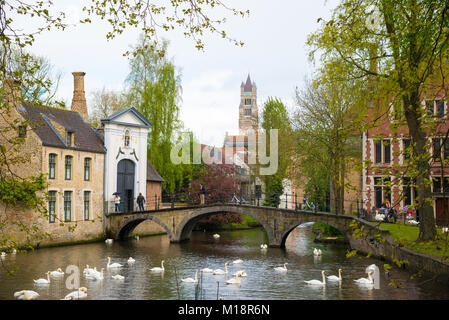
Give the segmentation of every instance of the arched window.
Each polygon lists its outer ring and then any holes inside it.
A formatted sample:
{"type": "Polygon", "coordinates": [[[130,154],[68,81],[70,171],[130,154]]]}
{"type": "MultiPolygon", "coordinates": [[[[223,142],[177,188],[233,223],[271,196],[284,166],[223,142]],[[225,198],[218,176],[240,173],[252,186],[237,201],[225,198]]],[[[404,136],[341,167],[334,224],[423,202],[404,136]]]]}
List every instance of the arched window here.
{"type": "Polygon", "coordinates": [[[124,141],[124,145],[125,147],[129,147],[130,145],[130,135],[129,130],[126,130],[125,133],[124,141]]]}

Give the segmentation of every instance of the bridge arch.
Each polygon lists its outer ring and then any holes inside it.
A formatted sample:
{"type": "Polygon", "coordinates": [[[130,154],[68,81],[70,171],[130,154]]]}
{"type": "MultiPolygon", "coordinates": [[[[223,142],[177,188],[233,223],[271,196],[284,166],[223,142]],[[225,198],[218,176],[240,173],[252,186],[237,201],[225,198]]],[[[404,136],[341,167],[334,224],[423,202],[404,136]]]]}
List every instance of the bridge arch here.
{"type": "Polygon", "coordinates": [[[304,219],[298,222],[293,223],[287,226],[286,227],[285,229],[281,234],[280,248],[285,248],[285,243],[289,235],[295,228],[304,223],[311,222],[320,222],[329,225],[340,231],[347,239],[348,237],[345,230],[338,224],[333,222],[326,219],[321,219],[318,217],[305,217],[304,219]]]}
{"type": "Polygon", "coordinates": [[[227,213],[231,213],[244,214],[249,216],[257,220],[262,226],[267,234],[268,238],[270,244],[275,241],[275,237],[273,233],[272,227],[259,217],[259,215],[250,209],[237,206],[226,206],[224,207],[207,207],[201,208],[195,211],[191,214],[185,217],[178,225],[175,237],[178,241],[183,241],[189,239],[192,231],[197,222],[206,217],[210,215],[226,212],[227,213]]]}
{"type": "Polygon", "coordinates": [[[168,228],[166,224],[156,217],[151,215],[141,215],[141,216],[131,219],[125,220],[127,221],[122,222],[118,229],[118,231],[116,237],[118,239],[123,239],[127,238],[138,225],[143,222],[149,220],[153,221],[163,228],[167,233],[171,242],[174,238],[173,236],[173,232],[168,228]]]}

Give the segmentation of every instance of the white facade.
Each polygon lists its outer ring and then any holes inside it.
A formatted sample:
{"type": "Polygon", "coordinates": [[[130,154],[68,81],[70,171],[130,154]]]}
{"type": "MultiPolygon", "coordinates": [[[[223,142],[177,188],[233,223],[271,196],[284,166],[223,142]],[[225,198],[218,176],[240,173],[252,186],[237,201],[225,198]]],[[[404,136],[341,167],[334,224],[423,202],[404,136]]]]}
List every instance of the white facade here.
{"type": "MultiPolygon", "coordinates": [[[[134,165],[133,201],[132,202],[135,209],[137,196],[141,193],[146,196],[147,156],[147,142],[148,132],[151,125],[135,108],[127,108],[117,112],[106,119],[102,119],[104,134],[104,145],[107,151],[105,158],[105,163],[104,168],[105,172],[104,179],[104,185],[105,199],[108,203],[108,212],[114,207],[113,202],[114,198],[113,193],[119,191],[117,184],[119,162],[125,159],[130,160],[134,165]]],[[[122,202],[125,195],[121,194],[120,195],[122,202]]]]}

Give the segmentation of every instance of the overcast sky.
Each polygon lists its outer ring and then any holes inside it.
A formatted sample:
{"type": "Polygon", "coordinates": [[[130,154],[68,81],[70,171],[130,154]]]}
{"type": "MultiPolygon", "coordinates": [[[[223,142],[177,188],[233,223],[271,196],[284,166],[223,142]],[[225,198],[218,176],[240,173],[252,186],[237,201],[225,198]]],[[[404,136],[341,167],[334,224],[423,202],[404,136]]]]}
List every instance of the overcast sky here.
{"type": "MultiPolygon", "coordinates": [[[[225,29],[230,36],[244,42],[244,47],[238,47],[216,35],[205,37],[205,51],[195,50],[193,41],[185,38],[178,33],[160,34],[170,40],[168,54],[182,73],[182,83],[183,91],[180,117],[186,127],[192,130],[202,143],[211,145],[222,146],[225,133],[238,134],[238,108],[240,100],[240,84],[250,74],[252,80],[257,83],[259,111],[268,96],[280,97],[290,109],[294,107],[294,91],[296,86],[301,86],[305,76],[310,75],[314,68],[308,60],[307,51],[305,44],[307,36],[318,28],[317,19],[321,17],[329,17],[330,10],[336,5],[337,0],[284,0],[280,1],[264,0],[224,0],[232,7],[250,10],[250,16],[243,19],[229,15],[225,29]]],[[[39,37],[32,49],[33,53],[48,57],[51,62],[63,75],[57,95],[70,105],[73,91],[73,71],[86,71],[85,84],[86,95],[89,103],[91,92],[102,88],[120,90],[129,71],[127,58],[122,55],[130,45],[134,45],[139,35],[135,29],[129,30],[119,37],[111,41],[106,41],[107,24],[95,20],[92,24],[82,25],[62,31],[50,31],[39,37]]],[[[72,21],[76,21],[80,13],[79,1],[58,0],[57,4],[63,9],[72,21]]]]}

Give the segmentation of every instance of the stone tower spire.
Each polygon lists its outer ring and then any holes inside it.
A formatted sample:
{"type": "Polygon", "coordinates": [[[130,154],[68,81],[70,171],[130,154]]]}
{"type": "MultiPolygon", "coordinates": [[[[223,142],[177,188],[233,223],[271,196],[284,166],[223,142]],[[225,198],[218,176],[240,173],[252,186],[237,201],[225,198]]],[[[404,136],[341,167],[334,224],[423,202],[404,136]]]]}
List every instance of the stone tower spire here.
{"type": "Polygon", "coordinates": [[[85,72],[73,72],[72,74],[74,77],[74,89],[71,109],[72,111],[76,111],[80,113],[82,117],[85,121],[88,121],[87,105],[85,96],[84,85],[84,80],[85,72]]]}
{"type": "Polygon", "coordinates": [[[241,100],[239,108],[239,135],[249,135],[258,131],[258,118],[257,95],[257,88],[254,82],[252,82],[249,73],[245,85],[242,81],[241,88],[241,100]]]}

